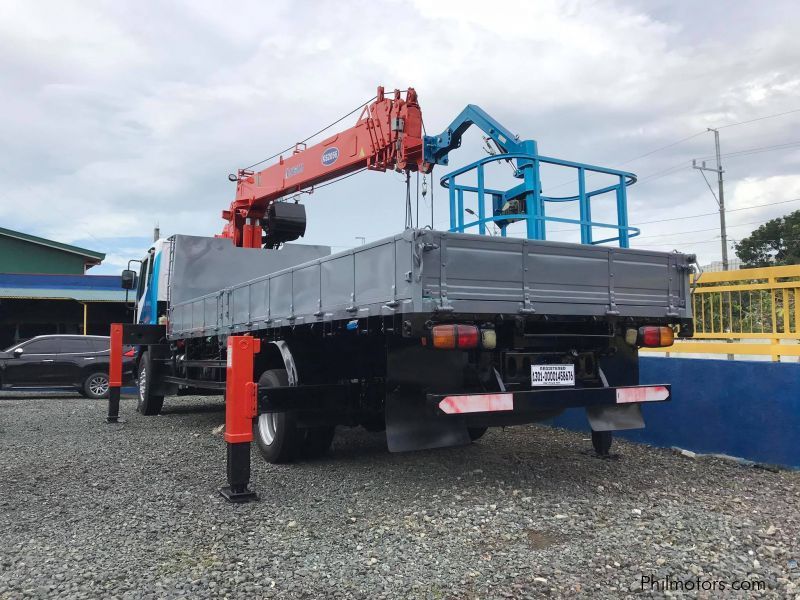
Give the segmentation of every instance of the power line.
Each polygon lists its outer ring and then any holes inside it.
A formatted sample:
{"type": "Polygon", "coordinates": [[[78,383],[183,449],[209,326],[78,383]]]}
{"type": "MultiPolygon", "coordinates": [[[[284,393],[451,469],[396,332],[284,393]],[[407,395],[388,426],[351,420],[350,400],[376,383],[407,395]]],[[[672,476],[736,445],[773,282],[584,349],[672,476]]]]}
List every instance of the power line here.
{"type": "Polygon", "coordinates": [[[315,186],[310,186],[315,190],[334,184],[367,170],[367,167],[363,167],[363,168],[351,173],[325,183],[320,184],[315,186]]]}
{"type": "Polygon", "coordinates": [[[658,152],[680,144],[687,141],[699,136],[704,133],[706,133],[705,131],[701,131],[681,139],[632,158],[618,164],[618,166],[621,166],[645,157],[649,156],[658,152]]]}
{"type": "MultiPolygon", "coordinates": [[[[717,215],[718,211],[707,213],[703,213],[671,218],[648,221],[639,222],[638,225],[666,222],[706,216],[717,215]]],[[[773,202],[749,206],[735,209],[727,209],[726,212],[736,212],[745,210],[749,210],[762,207],[778,205],[800,201],[800,197],[795,199],[773,202]]]]}
{"type": "MultiPolygon", "coordinates": [[[[307,142],[321,133],[332,127],[367,106],[367,105],[378,97],[374,96],[351,111],[338,119],[297,143],[302,144],[307,142]]],[[[246,169],[250,169],[263,163],[273,159],[290,150],[296,148],[297,144],[293,144],[287,148],[276,153],[264,159],[244,168],[246,169]]]]}
{"type": "MultiPolygon", "coordinates": [[[[765,146],[744,149],[727,153],[721,154],[721,157],[735,157],[743,155],[755,154],[763,152],[785,149],[789,149],[796,146],[800,145],[800,140],[795,140],[795,141],[765,146]]],[[[716,156],[705,156],[697,160],[702,160],[714,158],[716,156]]]]}
{"type": "Polygon", "coordinates": [[[744,121],[718,126],[717,129],[720,129],[735,126],[747,124],[767,119],[769,119],[794,113],[800,112],[800,108],[778,113],[764,116],[744,121]]]}
{"type": "MultiPolygon", "coordinates": [[[[642,247],[674,247],[678,244],[687,246],[690,245],[705,244],[712,243],[719,244],[719,236],[711,239],[707,239],[694,241],[681,241],[669,243],[661,244],[646,244],[642,247]]],[[[638,238],[631,238],[632,242],[638,238]]]]}
{"type": "MultiPolygon", "coordinates": [[[[716,238],[693,241],[681,241],[664,244],[646,244],[639,248],[654,247],[670,247],[674,248],[676,244],[690,246],[688,245],[693,245],[713,243],[719,243],[719,236],[715,237],[716,238]]],[[[800,241],[800,238],[782,238],[780,239],[766,239],[760,241],[785,242],[789,242],[800,241]]],[[[737,243],[736,239],[730,238],[731,245],[737,243]]],[[[636,238],[632,238],[634,241],[636,238]]]]}
{"type": "MultiPolygon", "coordinates": [[[[694,214],[679,217],[637,222],[635,226],[657,223],[661,223],[707,216],[718,215],[718,211],[694,214]]],[[[760,204],[734,209],[726,209],[727,213],[754,209],[764,207],[796,202],[800,202],[800,198],[760,204]]],[[[571,229],[558,229],[550,230],[550,233],[573,231],[575,229],[569,228],[571,229]]],[[[636,236],[636,238],[630,238],[633,239],[637,239],[642,236],[636,236]]]]}
{"type": "Polygon", "coordinates": [[[680,171],[686,168],[690,164],[689,161],[683,161],[680,163],[656,172],[646,175],[637,181],[637,184],[641,186],[643,184],[680,171]]]}
{"type": "MultiPolygon", "coordinates": [[[[719,230],[717,226],[712,228],[709,228],[692,230],[676,232],[657,234],[645,236],[637,236],[634,238],[638,240],[658,237],[672,236],[679,235],[684,235],[690,233],[713,231],[719,230]]],[[[757,225],[761,225],[766,223],[773,219],[770,219],[765,221],[763,220],[744,223],[728,226],[728,228],[757,225]]]]}
{"type": "MultiPolygon", "coordinates": [[[[619,166],[624,165],[639,159],[653,154],[665,149],[675,146],[699,136],[707,132],[704,130],[695,133],[691,135],[645,153],[627,160],[619,164],[619,166]]],[[[774,118],[785,115],[800,112],[800,108],[788,111],[764,116],[749,120],[718,126],[717,129],[719,129],[747,124],[762,120],[774,118]]]]}
{"type": "MultiPolygon", "coordinates": [[[[617,164],[617,166],[622,166],[664,150],[675,146],[705,134],[708,130],[702,130],[680,139],[631,158],[617,164]]],[[[744,121],[718,126],[718,129],[742,125],[795,113],[800,112],[800,108],[768,115],[744,121]]],[[[576,182],[577,178],[572,180],[566,181],[551,187],[548,189],[557,189],[566,185],[576,182]]],[[[594,173],[588,173],[587,178],[598,175],[594,173]]],[[[639,180],[640,184],[644,178],[639,180]]]]}

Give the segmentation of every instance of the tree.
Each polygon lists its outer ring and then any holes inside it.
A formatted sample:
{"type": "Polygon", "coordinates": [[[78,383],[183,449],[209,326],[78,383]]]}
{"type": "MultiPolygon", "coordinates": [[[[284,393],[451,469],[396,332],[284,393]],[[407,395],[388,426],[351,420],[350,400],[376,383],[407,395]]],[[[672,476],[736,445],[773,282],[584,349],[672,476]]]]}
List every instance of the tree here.
{"type": "Polygon", "coordinates": [[[759,267],[781,265],[800,264],[800,209],[786,216],[768,221],[739,242],[735,244],[736,254],[746,267],[759,267]]]}

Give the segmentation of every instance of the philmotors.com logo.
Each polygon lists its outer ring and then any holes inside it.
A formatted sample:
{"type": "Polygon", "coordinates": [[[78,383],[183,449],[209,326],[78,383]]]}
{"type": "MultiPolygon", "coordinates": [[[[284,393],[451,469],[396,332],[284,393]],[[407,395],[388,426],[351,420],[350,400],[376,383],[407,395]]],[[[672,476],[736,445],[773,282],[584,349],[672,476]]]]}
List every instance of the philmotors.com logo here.
{"type": "Polygon", "coordinates": [[[336,162],[339,157],[339,149],[335,147],[332,147],[325,150],[322,155],[321,159],[321,163],[325,166],[329,166],[336,162]]]}

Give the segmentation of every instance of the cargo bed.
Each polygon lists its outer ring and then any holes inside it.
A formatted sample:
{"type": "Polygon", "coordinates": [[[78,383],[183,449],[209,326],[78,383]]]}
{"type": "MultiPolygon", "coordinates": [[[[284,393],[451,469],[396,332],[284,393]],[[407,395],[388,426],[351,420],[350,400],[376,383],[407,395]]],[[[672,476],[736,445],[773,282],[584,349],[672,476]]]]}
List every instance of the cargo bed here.
{"type": "MultiPolygon", "coordinates": [[[[691,317],[688,280],[690,266],[685,254],[442,232],[427,230],[411,230],[347,251],[310,260],[170,306],[168,333],[170,338],[210,336],[335,320],[349,320],[375,316],[447,313],[476,315],[525,314],[602,317],[606,316],[686,319],[691,317]]],[[[229,246],[241,271],[252,272],[241,264],[243,260],[264,263],[264,252],[281,253],[285,250],[245,251],[229,246]]],[[[199,239],[177,235],[172,260],[183,260],[181,238],[192,240],[196,262],[206,260],[195,250],[199,239]]],[[[170,282],[172,297],[181,296],[178,282],[170,282]]]]}

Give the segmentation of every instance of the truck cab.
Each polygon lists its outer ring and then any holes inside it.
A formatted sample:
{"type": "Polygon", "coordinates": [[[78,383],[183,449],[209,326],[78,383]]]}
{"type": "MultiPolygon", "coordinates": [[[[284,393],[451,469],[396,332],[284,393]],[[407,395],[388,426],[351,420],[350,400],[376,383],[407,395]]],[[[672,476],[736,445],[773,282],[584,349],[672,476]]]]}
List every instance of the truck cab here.
{"type": "Polygon", "coordinates": [[[135,293],[134,303],[135,307],[135,324],[156,325],[165,323],[168,306],[168,280],[171,250],[171,243],[169,239],[158,239],[150,248],[144,258],[139,261],[131,261],[140,263],[139,270],[126,269],[122,274],[122,287],[130,292],[135,293]]]}

